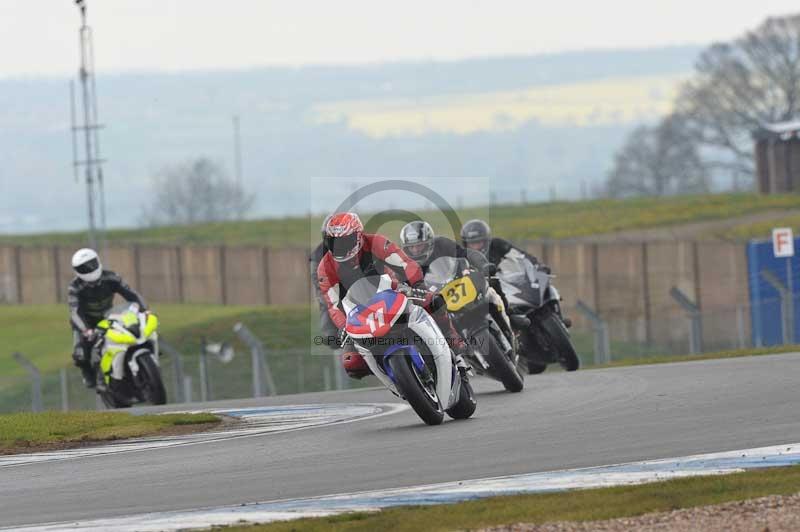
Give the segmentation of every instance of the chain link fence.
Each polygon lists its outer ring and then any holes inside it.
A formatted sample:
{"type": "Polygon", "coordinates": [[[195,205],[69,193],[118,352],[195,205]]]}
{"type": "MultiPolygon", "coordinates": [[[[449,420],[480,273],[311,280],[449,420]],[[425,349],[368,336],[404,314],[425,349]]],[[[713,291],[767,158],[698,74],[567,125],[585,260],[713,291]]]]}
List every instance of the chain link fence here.
{"type": "MultiPolygon", "coordinates": [[[[167,339],[162,342],[161,372],[168,394],[168,402],[177,404],[207,400],[219,400],[364,387],[378,384],[374,377],[356,381],[348,378],[343,372],[338,354],[324,346],[316,346],[276,349],[263,347],[255,334],[239,324],[246,332],[230,331],[212,339],[189,340],[173,344],[167,339]]],[[[757,311],[747,305],[713,308],[700,311],[692,308],[655,310],[650,320],[603,316],[582,303],[569,312],[574,322],[571,335],[584,367],[633,358],[661,357],[761,347],[752,335],[752,316],[779,308],[780,301],[764,300],[757,311]]],[[[77,368],[71,367],[57,371],[43,372],[35,379],[27,370],[13,376],[0,377],[0,408],[1,412],[98,408],[95,393],[84,386],[77,368]]],[[[777,314],[774,319],[780,323],[787,323],[777,314]]],[[[793,330],[786,338],[795,338],[793,330]]]]}

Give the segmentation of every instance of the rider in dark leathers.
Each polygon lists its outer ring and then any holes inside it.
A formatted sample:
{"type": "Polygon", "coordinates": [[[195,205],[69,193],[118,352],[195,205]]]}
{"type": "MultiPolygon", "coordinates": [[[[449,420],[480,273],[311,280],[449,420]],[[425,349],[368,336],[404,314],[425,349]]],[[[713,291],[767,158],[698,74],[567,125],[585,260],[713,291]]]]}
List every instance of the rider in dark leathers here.
{"type": "MultiPolygon", "coordinates": [[[[433,261],[441,257],[466,258],[470,266],[487,276],[492,276],[496,270],[494,266],[480,251],[461,246],[451,239],[435,235],[433,229],[426,221],[415,221],[407,224],[402,228],[400,236],[402,247],[408,256],[417,262],[425,274],[433,261]]],[[[507,334],[512,335],[510,322],[505,310],[505,301],[499,293],[497,283],[490,279],[487,294],[487,299],[496,305],[498,311],[496,318],[500,326],[506,329],[507,334]]]]}
{"type": "Polygon", "coordinates": [[[118,294],[128,301],[139,305],[142,310],[146,310],[146,305],[142,297],[125,283],[119,275],[112,271],[103,269],[98,256],[94,250],[84,248],[73,254],[72,265],[77,276],[70,282],[68,292],[68,304],[70,315],[70,322],[73,332],[73,361],[81,370],[85,384],[90,388],[104,384],[98,376],[95,367],[96,361],[92,361],[92,350],[96,340],[96,327],[113,305],[114,295],[118,294]]]}
{"type": "Polygon", "coordinates": [[[498,237],[492,237],[490,226],[485,221],[477,219],[467,221],[462,227],[461,232],[462,245],[466,248],[480,252],[486,257],[488,261],[498,266],[511,250],[515,250],[521,253],[535,265],[549,273],[550,269],[540,264],[537,258],[524,250],[515,246],[506,240],[498,237]]]}
{"type": "Polygon", "coordinates": [[[445,257],[466,258],[470,265],[478,271],[483,271],[488,261],[480,252],[464,248],[451,239],[441,236],[436,236],[429,223],[422,221],[415,221],[407,224],[401,229],[400,238],[402,248],[409,257],[415,260],[426,274],[431,263],[438,258],[445,257]]]}

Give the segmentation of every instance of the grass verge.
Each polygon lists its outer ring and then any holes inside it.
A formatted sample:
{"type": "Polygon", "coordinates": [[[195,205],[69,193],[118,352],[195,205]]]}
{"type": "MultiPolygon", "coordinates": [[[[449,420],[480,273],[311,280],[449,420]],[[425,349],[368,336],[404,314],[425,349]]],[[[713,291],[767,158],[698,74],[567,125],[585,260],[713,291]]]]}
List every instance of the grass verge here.
{"type": "Polygon", "coordinates": [[[62,445],[97,442],[144,436],[156,434],[179,427],[214,424],[221,420],[213,414],[175,414],[135,416],[127,413],[115,412],[90,412],[86,411],[58,412],[49,411],[40,413],[23,413],[0,415],[0,454],[34,450],[58,448],[62,445]]]}
{"type": "Polygon", "coordinates": [[[656,355],[652,356],[627,358],[616,360],[606,364],[587,365],[586,368],[605,368],[657,364],[731,358],[768,355],[785,353],[800,352],[800,345],[788,345],[784,346],[776,346],[764,348],[741,349],[713,352],[695,355],[656,355]]]}
{"type": "MultiPolygon", "coordinates": [[[[800,195],[714,194],[706,195],[622,199],[606,199],[570,202],[561,201],[520,205],[501,205],[460,209],[458,215],[463,221],[476,217],[484,218],[491,222],[495,234],[514,240],[571,238],[634,229],[641,229],[704,221],[730,219],[761,212],[800,208],[800,195]]],[[[209,244],[287,246],[307,246],[318,242],[321,217],[298,217],[292,218],[207,223],[188,226],[168,226],[152,228],[111,230],[107,238],[116,244],[209,244]]],[[[85,243],[85,232],[24,235],[0,235],[0,244],[29,245],[81,245],[85,243]]],[[[432,223],[439,234],[450,234],[451,230],[441,213],[421,210],[419,214],[432,223]]],[[[380,227],[383,233],[395,239],[402,224],[397,222],[380,227]]]]}
{"type": "Polygon", "coordinates": [[[261,525],[225,527],[225,532],[314,532],[318,531],[361,532],[378,530],[400,532],[443,531],[471,529],[523,522],[537,524],[556,521],[596,521],[692,507],[710,505],[771,495],[785,495],[800,492],[800,466],[749,471],[735,474],[686,478],[648,484],[541,494],[496,497],[449,505],[390,508],[377,513],[355,513],[330,517],[305,519],[261,525]]]}

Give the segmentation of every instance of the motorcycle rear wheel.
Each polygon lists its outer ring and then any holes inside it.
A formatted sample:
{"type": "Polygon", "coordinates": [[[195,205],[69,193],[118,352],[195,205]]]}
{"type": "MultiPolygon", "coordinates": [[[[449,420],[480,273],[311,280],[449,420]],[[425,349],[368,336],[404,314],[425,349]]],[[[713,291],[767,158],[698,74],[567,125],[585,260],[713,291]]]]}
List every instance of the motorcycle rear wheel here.
{"type": "Polygon", "coordinates": [[[110,409],[127,408],[131,407],[131,403],[122,401],[117,398],[111,391],[106,391],[104,392],[98,392],[102,402],[106,408],[110,409]]]}

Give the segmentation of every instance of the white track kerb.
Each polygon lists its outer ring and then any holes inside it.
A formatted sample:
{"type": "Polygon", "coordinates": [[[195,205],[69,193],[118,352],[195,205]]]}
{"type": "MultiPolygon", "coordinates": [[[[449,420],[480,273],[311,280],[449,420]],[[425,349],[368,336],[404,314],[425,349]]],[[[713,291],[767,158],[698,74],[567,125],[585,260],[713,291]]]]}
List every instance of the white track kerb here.
{"type": "Polygon", "coordinates": [[[171,531],[246,523],[259,523],[338,514],[357,511],[374,511],[395,506],[435,504],[449,503],[499,495],[560,491],[573,489],[635,484],[684,477],[739,472],[749,469],[800,464],[800,444],[786,444],[777,446],[688,456],[677,458],[636,462],[606,466],[453,482],[406,488],[343,494],[312,498],[276,501],[182,511],[163,512],[77,522],[53,523],[16,528],[31,531],[88,531],[113,530],[125,532],[171,531]]]}
{"type": "MultiPolygon", "coordinates": [[[[234,409],[214,409],[201,411],[234,417],[244,422],[226,430],[177,436],[140,438],[91,447],[39,453],[11,455],[0,457],[0,468],[36,463],[71,459],[128,452],[146,451],[160,448],[202,444],[246,437],[260,436],[271,433],[285,432],[370,419],[399,412],[410,408],[404,404],[376,403],[366,404],[345,404],[260,407],[234,409]]],[[[198,410],[190,412],[202,412],[198,410]]]]}

